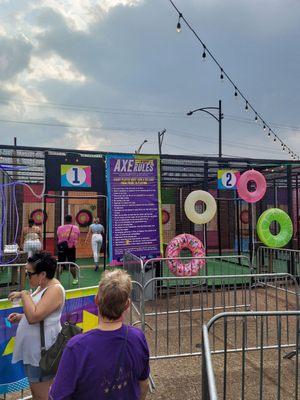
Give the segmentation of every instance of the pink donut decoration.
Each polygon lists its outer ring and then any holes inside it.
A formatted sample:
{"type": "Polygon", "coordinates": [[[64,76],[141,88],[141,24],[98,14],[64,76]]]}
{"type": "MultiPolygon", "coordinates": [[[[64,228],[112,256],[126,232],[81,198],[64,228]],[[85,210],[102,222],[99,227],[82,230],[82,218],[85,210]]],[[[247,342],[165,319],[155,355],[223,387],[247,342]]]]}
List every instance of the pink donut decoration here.
{"type": "Polygon", "coordinates": [[[172,239],[169,243],[166,249],[166,258],[171,258],[167,262],[169,269],[174,275],[179,276],[194,276],[198,275],[199,271],[205,264],[205,259],[195,259],[191,260],[187,263],[182,263],[178,258],[180,257],[180,253],[183,249],[187,249],[191,251],[193,257],[205,257],[205,250],[203,245],[201,241],[193,235],[184,233],[177,236],[172,239]]]}
{"type": "Polygon", "coordinates": [[[265,177],[258,171],[252,169],[243,173],[240,177],[238,181],[237,186],[238,195],[245,201],[249,203],[256,203],[264,197],[266,191],[267,185],[265,177]],[[256,185],[256,189],[252,192],[248,190],[248,184],[250,181],[254,181],[256,185]]]}

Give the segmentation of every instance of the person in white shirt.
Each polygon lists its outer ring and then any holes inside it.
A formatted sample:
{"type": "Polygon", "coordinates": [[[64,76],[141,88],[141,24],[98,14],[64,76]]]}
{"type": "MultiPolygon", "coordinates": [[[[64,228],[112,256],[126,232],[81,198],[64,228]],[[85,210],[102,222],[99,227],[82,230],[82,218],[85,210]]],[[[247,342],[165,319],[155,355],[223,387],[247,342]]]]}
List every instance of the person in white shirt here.
{"type": "Polygon", "coordinates": [[[57,279],[54,278],[57,266],[57,260],[48,253],[41,252],[33,255],[28,261],[26,267],[26,274],[29,280],[30,287],[37,289],[31,294],[25,290],[10,293],[9,300],[22,299],[24,314],[12,313],[8,316],[8,320],[12,323],[18,323],[13,354],[12,363],[23,362],[25,373],[27,375],[33,399],[38,400],[47,400],[50,387],[54,376],[44,376],[39,365],[41,355],[40,321],[44,321],[45,338],[46,350],[56,341],[57,336],[61,329],[61,325],[60,321],[65,299],[65,290],[57,279]]]}
{"type": "Polygon", "coordinates": [[[85,241],[86,244],[91,235],[92,235],[91,244],[93,253],[95,268],[96,272],[99,268],[99,264],[100,252],[102,245],[103,239],[102,234],[104,234],[104,228],[102,224],[100,224],[100,219],[98,218],[94,218],[93,222],[94,223],[90,225],[85,241]]]}

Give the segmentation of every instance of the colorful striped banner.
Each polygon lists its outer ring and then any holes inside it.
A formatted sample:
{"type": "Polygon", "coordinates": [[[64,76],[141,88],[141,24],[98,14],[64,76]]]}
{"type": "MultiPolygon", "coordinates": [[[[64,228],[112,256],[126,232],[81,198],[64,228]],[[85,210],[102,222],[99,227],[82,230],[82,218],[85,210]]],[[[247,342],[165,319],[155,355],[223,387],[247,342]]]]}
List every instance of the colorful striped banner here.
{"type": "MultiPolygon", "coordinates": [[[[23,313],[22,307],[13,307],[11,302],[7,300],[0,300],[0,394],[17,391],[28,388],[28,381],[24,374],[22,363],[13,364],[11,363],[17,324],[11,324],[7,319],[8,315],[13,312],[23,313]]],[[[98,287],[91,287],[71,290],[66,292],[66,301],[62,316],[62,322],[68,319],[80,326],[85,332],[96,327],[98,322],[97,309],[94,299],[98,287]]]]}

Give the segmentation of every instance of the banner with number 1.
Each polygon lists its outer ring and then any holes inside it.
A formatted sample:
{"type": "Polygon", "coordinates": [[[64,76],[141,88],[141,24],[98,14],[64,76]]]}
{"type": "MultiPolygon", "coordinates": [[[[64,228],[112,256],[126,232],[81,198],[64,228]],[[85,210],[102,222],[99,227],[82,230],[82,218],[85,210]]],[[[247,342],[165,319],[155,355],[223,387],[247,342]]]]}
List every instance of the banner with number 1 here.
{"type": "Polygon", "coordinates": [[[61,187],[74,188],[74,187],[83,188],[91,188],[91,166],[75,165],[65,165],[61,164],[61,187]]]}

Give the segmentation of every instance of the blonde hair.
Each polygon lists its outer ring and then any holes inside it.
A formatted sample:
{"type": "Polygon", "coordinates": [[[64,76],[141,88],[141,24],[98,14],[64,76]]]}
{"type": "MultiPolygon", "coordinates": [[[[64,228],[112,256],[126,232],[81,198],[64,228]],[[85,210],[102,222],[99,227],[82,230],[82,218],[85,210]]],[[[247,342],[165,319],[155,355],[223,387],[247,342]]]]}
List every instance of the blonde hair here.
{"type": "Polygon", "coordinates": [[[93,221],[95,224],[99,224],[100,220],[98,217],[94,217],[93,221]]]}
{"type": "Polygon", "coordinates": [[[132,284],[131,279],[127,272],[123,270],[115,270],[113,271],[106,271],[103,275],[101,280],[100,280],[98,292],[98,302],[99,312],[101,316],[110,320],[115,320],[119,319],[128,306],[128,302],[132,288],[132,284]]]}

